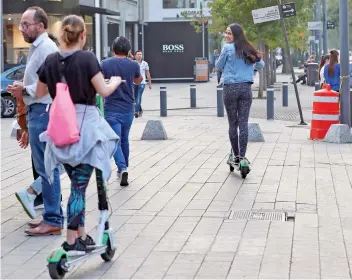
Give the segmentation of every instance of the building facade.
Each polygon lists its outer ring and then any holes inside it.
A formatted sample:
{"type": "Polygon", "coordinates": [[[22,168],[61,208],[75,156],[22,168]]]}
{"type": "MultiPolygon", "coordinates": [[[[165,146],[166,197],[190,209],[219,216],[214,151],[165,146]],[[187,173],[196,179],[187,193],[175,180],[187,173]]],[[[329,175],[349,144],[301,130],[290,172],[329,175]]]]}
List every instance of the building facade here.
{"type": "Polygon", "coordinates": [[[195,74],[195,65],[196,59],[207,59],[209,56],[207,24],[206,20],[200,30],[196,30],[191,23],[194,15],[201,15],[205,18],[210,16],[209,1],[195,0],[144,0],[143,19],[144,25],[141,25],[141,33],[143,45],[140,46],[144,53],[145,60],[149,63],[151,70],[153,80],[158,81],[193,81],[195,74]]]}
{"type": "Polygon", "coordinates": [[[87,34],[87,40],[86,49],[94,52],[99,60],[112,54],[110,48],[113,39],[122,35],[128,37],[132,43],[133,49],[137,49],[138,45],[138,30],[139,8],[137,0],[27,0],[25,1],[3,1],[1,26],[3,43],[1,52],[2,60],[2,71],[19,64],[25,64],[28,53],[29,46],[24,40],[19,30],[19,26],[22,13],[29,7],[34,6],[40,6],[45,10],[49,18],[49,26],[48,31],[58,38],[61,21],[67,14],[76,14],[81,16],[85,19],[87,34]]]}

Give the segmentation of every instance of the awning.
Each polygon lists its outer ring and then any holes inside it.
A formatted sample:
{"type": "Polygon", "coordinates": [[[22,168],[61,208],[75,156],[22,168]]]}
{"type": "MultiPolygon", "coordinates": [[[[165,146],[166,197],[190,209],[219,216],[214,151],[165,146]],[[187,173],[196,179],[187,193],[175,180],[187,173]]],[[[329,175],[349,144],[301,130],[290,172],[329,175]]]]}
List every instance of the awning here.
{"type": "Polygon", "coordinates": [[[79,5],[80,12],[83,14],[89,15],[93,15],[97,13],[98,14],[116,16],[120,16],[120,12],[115,11],[105,8],[96,7],[84,5],[79,5]]]}

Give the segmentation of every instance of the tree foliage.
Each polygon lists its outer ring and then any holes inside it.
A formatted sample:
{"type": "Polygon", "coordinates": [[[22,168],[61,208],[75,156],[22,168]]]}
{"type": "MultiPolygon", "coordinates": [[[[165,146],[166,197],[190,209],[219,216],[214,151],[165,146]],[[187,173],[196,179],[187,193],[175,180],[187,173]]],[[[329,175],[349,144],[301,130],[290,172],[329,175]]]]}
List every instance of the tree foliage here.
{"type": "MultiPolygon", "coordinates": [[[[328,16],[327,20],[331,21],[335,21],[336,25],[336,29],[332,30],[328,30],[328,47],[331,48],[335,48],[339,49],[340,42],[339,41],[339,0],[328,0],[327,3],[328,16]]],[[[351,18],[352,12],[352,0],[348,0],[349,8],[349,44],[351,48],[352,46],[352,16],[351,18]]]]}
{"type": "MultiPolygon", "coordinates": [[[[284,40],[282,32],[282,28],[279,21],[275,21],[258,24],[253,24],[252,10],[273,6],[278,4],[277,0],[235,0],[231,1],[227,0],[214,0],[211,4],[211,9],[212,23],[209,29],[212,32],[223,32],[229,24],[235,22],[241,24],[245,31],[249,39],[253,42],[257,42],[259,34],[257,29],[260,25],[260,34],[263,40],[269,45],[271,49],[284,45],[284,40]]],[[[302,49],[306,49],[307,45],[307,38],[309,35],[307,28],[308,21],[313,17],[312,10],[312,5],[315,0],[289,0],[282,3],[290,3],[294,2],[296,4],[297,16],[286,19],[287,31],[291,47],[302,49]]]]}

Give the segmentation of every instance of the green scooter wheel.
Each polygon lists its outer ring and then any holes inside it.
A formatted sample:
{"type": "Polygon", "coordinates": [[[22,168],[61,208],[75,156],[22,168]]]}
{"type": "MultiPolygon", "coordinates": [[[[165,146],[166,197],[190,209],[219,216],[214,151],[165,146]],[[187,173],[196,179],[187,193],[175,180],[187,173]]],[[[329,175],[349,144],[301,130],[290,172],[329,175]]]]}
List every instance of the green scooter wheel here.
{"type": "Polygon", "coordinates": [[[111,244],[109,237],[109,235],[105,233],[104,236],[103,244],[107,246],[105,253],[101,254],[102,259],[107,262],[111,261],[113,258],[115,254],[116,249],[112,249],[111,244]]]}
{"type": "Polygon", "coordinates": [[[66,262],[66,258],[61,258],[59,262],[51,262],[48,264],[49,274],[52,280],[53,279],[63,279],[65,276],[66,272],[62,267],[65,263],[66,262]]]}

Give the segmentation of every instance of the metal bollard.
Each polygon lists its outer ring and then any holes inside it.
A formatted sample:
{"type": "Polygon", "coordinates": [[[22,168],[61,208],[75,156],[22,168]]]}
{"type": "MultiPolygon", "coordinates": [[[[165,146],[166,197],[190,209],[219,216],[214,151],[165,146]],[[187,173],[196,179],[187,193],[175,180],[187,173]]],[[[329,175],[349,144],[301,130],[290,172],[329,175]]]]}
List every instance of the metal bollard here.
{"type": "Polygon", "coordinates": [[[160,116],[162,117],[166,117],[167,115],[167,92],[166,87],[160,87],[160,116]]]}
{"type": "Polygon", "coordinates": [[[274,118],[274,88],[267,88],[267,120],[273,120],[274,118]]]}
{"type": "Polygon", "coordinates": [[[316,91],[320,90],[320,82],[315,82],[315,91],[316,91]]]}
{"type": "Polygon", "coordinates": [[[224,110],[223,93],[223,87],[224,86],[220,85],[218,86],[217,87],[217,116],[220,117],[224,117],[224,110]]]}
{"type": "Polygon", "coordinates": [[[288,82],[284,82],[282,88],[282,106],[284,107],[288,107],[288,82]]]}
{"type": "Polygon", "coordinates": [[[190,104],[191,108],[196,108],[196,85],[190,85],[190,104]]]}

